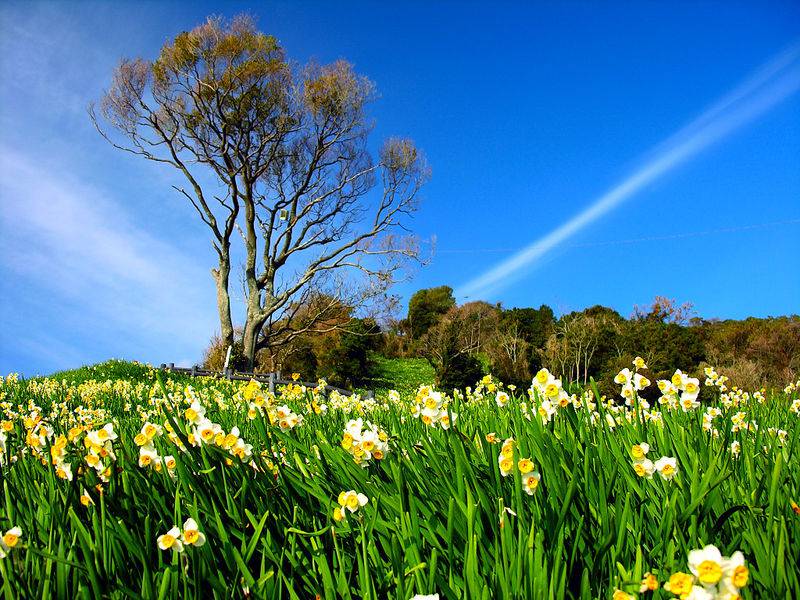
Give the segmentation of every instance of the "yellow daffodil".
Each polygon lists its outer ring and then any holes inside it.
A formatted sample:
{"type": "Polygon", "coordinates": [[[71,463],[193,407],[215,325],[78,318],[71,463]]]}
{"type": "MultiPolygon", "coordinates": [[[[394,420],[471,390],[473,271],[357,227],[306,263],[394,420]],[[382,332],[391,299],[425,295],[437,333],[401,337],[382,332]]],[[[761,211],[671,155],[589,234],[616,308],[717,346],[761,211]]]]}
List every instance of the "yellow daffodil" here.
{"type": "Polygon", "coordinates": [[[640,584],[639,592],[642,593],[649,591],[656,591],[659,587],[659,583],[657,578],[651,573],[647,572],[644,576],[640,584]]]}
{"type": "Polygon", "coordinates": [[[664,584],[664,589],[679,597],[683,597],[691,592],[694,582],[694,577],[690,574],[683,572],[676,572],[670,576],[669,580],[664,584]]]}
{"type": "Polygon", "coordinates": [[[631,449],[631,456],[636,460],[640,460],[644,459],[650,448],[647,443],[642,442],[638,444],[633,445],[631,449]]]}

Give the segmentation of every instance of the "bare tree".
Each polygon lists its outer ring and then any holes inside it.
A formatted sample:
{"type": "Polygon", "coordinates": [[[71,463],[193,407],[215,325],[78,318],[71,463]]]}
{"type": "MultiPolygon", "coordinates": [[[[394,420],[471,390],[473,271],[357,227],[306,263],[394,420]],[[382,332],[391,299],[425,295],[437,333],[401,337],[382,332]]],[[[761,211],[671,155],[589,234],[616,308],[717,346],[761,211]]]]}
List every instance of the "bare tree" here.
{"type": "Polygon", "coordinates": [[[552,369],[574,381],[588,382],[590,367],[602,337],[610,332],[618,331],[618,325],[605,315],[588,315],[584,313],[577,313],[562,318],[556,326],[556,330],[550,337],[541,353],[545,362],[552,369]]]}
{"type": "Polygon", "coordinates": [[[429,329],[420,340],[420,351],[438,371],[445,363],[463,355],[472,355],[483,350],[495,334],[498,326],[498,309],[484,302],[477,301],[451,308],[438,323],[429,329]]]}
{"type": "Polygon", "coordinates": [[[90,106],[90,116],[100,132],[115,147],[178,170],[189,187],[175,186],[209,229],[218,261],[213,270],[223,343],[232,344],[234,335],[230,295],[232,248],[238,231],[243,244],[245,304],[242,346],[251,366],[259,349],[269,346],[270,320],[286,321],[293,305],[311,291],[335,292],[347,288],[349,298],[363,304],[380,299],[409,263],[419,257],[418,245],[403,225],[406,217],[415,210],[418,193],[429,174],[421,155],[409,139],[388,139],[375,161],[366,148],[370,127],[364,110],[375,95],[373,84],[344,61],[300,68],[290,63],[275,38],[258,32],[250,16],[238,16],[228,23],[216,17],[165,44],[157,60],[124,59],[115,71],[111,85],[97,106],[90,106]],[[347,272],[347,285],[342,287],[340,274],[347,272]]]}

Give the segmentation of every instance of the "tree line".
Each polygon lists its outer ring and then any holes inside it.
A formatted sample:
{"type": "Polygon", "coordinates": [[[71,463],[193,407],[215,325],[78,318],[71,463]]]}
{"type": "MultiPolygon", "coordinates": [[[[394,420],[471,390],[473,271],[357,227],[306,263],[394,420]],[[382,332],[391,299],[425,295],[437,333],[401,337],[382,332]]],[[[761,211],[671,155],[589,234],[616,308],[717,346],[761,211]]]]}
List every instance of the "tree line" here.
{"type": "Polygon", "coordinates": [[[603,391],[613,391],[612,377],[639,355],[645,359],[653,380],[671,375],[676,368],[700,373],[705,365],[714,365],[727,374],[734,383],[746,388],[781,387],[800,376],[800,315],[736,320],[704,319],[696,315],[690,303],[680,304],[658,295],[649,306],[637,307],[627,319],[614,309],[599,305],[557,316],[551,307],[509,308],[478,301],[457,305],[449,286],[419,290],[411,297],[407,316],[393,324],[386,347],[393,354],[425,356],[436,370],[438,383],[446,388],[472,385],[480,374],[490,372],[506,382],[527,386],[532,376],[543,367],[566,380],[586,384],[592,379],[599,382],[603,391]]]}
{"type": "MultiPolygon", "coordinates": [[[[319,293],[293,309],[293,323],[300,331],[299,335],[287,334],[283,323],[271,334],[275,343],[257,355],[256,369],[298,371],[305,377],[322,377],[341,385],[359,386],[369,381],[375,356],[425,358],[436,371],[436,384],[443,389],[471,387],[487,372],[507,383],[527,387],[535,373],[544,366],[562,379],[586,384],[594,379],[604,393],[614,393],[613,376],[639,355],[645,359],[651,380],[670,376],[677,368],[700,375],[704,366],[713,365],[729,377],[734,384],[744,388],[781,387],[800,376],[800,315],[739,320],[704,319],[696,315],[690,303],[680,304],[668,298],[656,297],[650,305],[635,308],[628,318],[611,308],[598,305],[558,316],[550,306],[505,308],[501,305],[475,301],[458,305],[449,285],[419,290],[411,296],[405,317],[379,321],[357,317],[357,307],[347,305],[336,298],[319,293]],[[323,311],[327,317],[308,329],[305,321],[323,311]]],[[[207,352],[206,365],[219,368],[226,350],[218,339],[207,352]]],[[[240,345],[233,360],[243,360],[240,345]]]]}

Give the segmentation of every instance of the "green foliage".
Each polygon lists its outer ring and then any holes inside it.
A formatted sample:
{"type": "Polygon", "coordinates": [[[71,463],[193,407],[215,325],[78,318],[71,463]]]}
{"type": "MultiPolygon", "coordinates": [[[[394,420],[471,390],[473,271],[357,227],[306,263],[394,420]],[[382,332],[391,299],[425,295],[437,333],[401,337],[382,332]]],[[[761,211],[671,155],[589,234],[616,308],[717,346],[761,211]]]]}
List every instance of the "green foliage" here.
{"type": "Polygon", "coordinates": [[[437,373],[436,383],[442,390],[450,390],[457,389],[462,390],[472,385],[482,377],[484,373],[484,368],[479,359],[475,356],[464,353],[451,355],[446,357],[437,373]]]}
{"type": "MultiPolygon", "coordinates": [[[[176,453],[176,478],[138,466],[134,437],[143,425],[135,411],[125,411],[123,402],[148,404],[150,387],[101,392],[96,401],[112,412],[118,434],[115,469],[101,496],[95,491],[92,471],[66,482],[28,454],[0,468],[0,530],[19,524],[23,531],[22,542],[0,561],[0,593],[5,598],[82,597],[198,598],[223,597],[292,598],[409,598],[416,594],[439,593],[442,598],[606,599],[618,587],[635,594],[644,572],[651,571],[662,583],[675,571],[687,571],[687,552],[714,543],[726,556],[741,549],[751,572],[744,599],[800,597],[800,520],[789,503],[800,494],[797,448],[800,432],[786,394],[728,409],[717,420],[718,438],[703,431],[699,413],[666,412],[663,425],[622,419],[613,430],[584,410],[564,407],[549,424],[523,416],[519,395],[501,410],[489,394],[483,401],[455,402],[450,408],[460,416],[451,429],[427,428],[401,405],[383,404],[367,416],[388,432],[391,450],[384,460],[361,469],[339,445],[348,415],[334,410],[323,416],[308,412],[304,425],[284,433],[261,418],[250,422],[233,400],[237,389],[227,382],[195,380],[192,385],[211,418],[227,431],[238,425],[243,438],[253,445],[257,470],[209,444],[179,452],[164,438],[155,442],[161,454],[176,453]],[[532,497],[521,490],[518,476],[501,477],[497,461],[500,446],[486,441],[489,432],[516,438],[515,458],[531,457],[543,478],[532,497]],[[680,468],[674,480],[638,478],[632,468],[630,447],[647,440],[653,455],[675,456],[680,468]],[[191,515],[208,541],[179,555],[158,549],[156,538],[191,515]],[[331,519],[338,493],[352,489],[367,494],[369,502],[341,524],[331,519]],[[741,408],[759,430],[733,432],[730,416],[741,408]],[[265,457],[282,456],[277,477],[271,475],[265,457]],[[785,445],[767,431],[771,426],[788,430],[785,445]],[[84,486],[95,504],[83,507],[79,499],[84,486]],[[728,451],[732,440],[742,443],[738,459],[728,451]]],[[[3,387],[12,405],[38,403],[46,416],[54,406],[76,407],[81,398],[66,399],[58,390],[24,384],[3,387]]],[[[140,381],[150,381],[154,374],[135,365],[109,363],[96,367],[98,376],[127,370],[140,381]]],[[[20,419],[8,437],[9,455],[16,455],[25,442],[20,419]]],[[[163,416],[182,434],[187,430],[179,407],[163,416]]],[[[382,368],[409,373],[422,365],[393,362],[382,368]]],[[[674,597],[662,588],[648,597],[660,600],[674,597]]],[[[281,398],[300,411],[306,399],[281,398]]],[[[76,381],[88,372],[82,369],[70,374],[76,381]]]]}
{"type": "Polygon", "coordinates": [[[417,341],[433,326],[439,322],[442,316],[446,314],[456,304],[451,287],[446,286],[437,287],[419,290],[410,298],[407,318],[412,338],[417,341]]]}
{"type": "Polygon", "coordinates": [[[371,372],[372,364],[371,357],[380,342],[379,334],[380,330],[372,319],[355,319],[338,336],[327,338],[331,343],[322,347],[317,354],[317,375],[333,383],[351,386],[359,386],[369,379],[371,372]]]}
{"type": "Polygon", "coordinates": [[[155,376],[151,366],[135,361],[128,361],[113,359],[93,365],[89,365],[66,371],[57,372],[47,377],[63,381],[70,384],[78,384],[92,380],[100,381],[111,380],[120,380],[139,381],[151,383],[155,381],[155,376]]]}
{"type": "Polygon", "coordinates": [[[412,394],[422,385],[427,384],[434,380],[435,373],[429,362],[423,358],[387,358],[377,354],[372,357],[373,362],[372,375],[366,385],[375,391],[377,397],[382,397],[390,390],[394,389],[404,394],[412,394]]]}

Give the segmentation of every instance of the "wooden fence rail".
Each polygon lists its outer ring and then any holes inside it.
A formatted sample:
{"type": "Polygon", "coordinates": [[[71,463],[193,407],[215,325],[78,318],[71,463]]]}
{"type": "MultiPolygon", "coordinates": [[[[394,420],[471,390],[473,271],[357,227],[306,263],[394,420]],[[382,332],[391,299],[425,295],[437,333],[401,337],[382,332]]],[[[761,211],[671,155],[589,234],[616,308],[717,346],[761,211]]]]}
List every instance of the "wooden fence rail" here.
{"type": "MultiPolygon", "coordinates": [[[[172,363],[162,363],[159,369],[192,377],[217,377],[229,380],[248,381],[253,380],[268,384],[270,393],[275,393],[275,387],[280,385],[297,384],[313,389],[318,387],[318,382],[311,382],[295,381],[291,379],[281,379],[281,372],[267,373],[255,373],[239,372],[229,368],[224,371],[215,371],[203,369],[195,365],[190,368],[182,367],[177,367],[172,363]]],[[[326,386],[326,392],[334,390],[343,395],[347,396],[354,395],[356,392],[332,386],[326,386]]],[[[374,392],[370,390],[363,394],[363,398],[374,398],[374,392]]]]}

